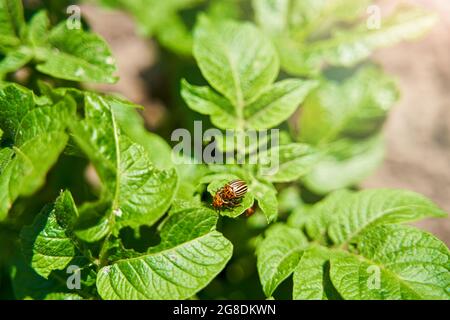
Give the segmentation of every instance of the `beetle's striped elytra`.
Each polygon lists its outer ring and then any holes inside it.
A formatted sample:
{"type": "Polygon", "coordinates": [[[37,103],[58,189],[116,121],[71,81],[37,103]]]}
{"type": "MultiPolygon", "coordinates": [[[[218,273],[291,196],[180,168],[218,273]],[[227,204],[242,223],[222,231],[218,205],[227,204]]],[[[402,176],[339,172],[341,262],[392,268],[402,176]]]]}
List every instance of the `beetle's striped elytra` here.
{"type": "Polygon", "coordinates": [[[237,179],[231,181],[226,184],[215,193],[212,204],[214,208],[218,210],[226,208],[231,208],[239,206],[242,199],[245,195],[248,190],[247,184],[242,180],[237,179]]]}

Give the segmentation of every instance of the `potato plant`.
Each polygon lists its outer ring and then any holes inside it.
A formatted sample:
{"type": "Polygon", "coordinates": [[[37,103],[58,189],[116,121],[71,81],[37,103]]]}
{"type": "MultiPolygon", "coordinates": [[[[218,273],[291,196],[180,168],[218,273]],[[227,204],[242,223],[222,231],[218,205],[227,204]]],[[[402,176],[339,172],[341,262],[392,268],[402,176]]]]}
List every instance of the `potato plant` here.
{"type": "Polygon", "coordinates": [[[20,0],[0,0],[0,299],[267,299],[450,299],[450,252],[446,245],[430,233],[405,224],[425,218],[443,218],[448,215],[428,198],[408,190],[380,189],[361,190],[357,184],[373,172],[382,161],[384,152],[383,124],[400,96],[394,80],[368,58],[375,49],[418,37],[432,27],[436,16],[417,7],[399,7],[372,29],[365,14],[372,1],[350,0],[315,1],[245,0],[142,0],[94,1],[98,4],[126,12],[134,19],[141,36],[156,42],[172,97],[167,129],[157,133],[148,131],[140,114],[144,108],[116,94],[87,89],[86,83],[116,83],[116,62],[107,43],[83,22],[73,29],[65,17],[66,2],[43,1],[37,6],[24,6],[20,0]],[[204,128],[217,129],[199,143],[203,151],[213,143],[212,162],[172,151],[176,144],[171,131],[194,127],[194,120],[201,120],[204,128]],[[222,186],[236,178],[245,182],[249,189],[236,207],[213,209],[212,198],[222,186]],[[278,128],[277,140],[271,136],[269,148],[239,140],[247,132],[260,132],[278,128]],[[276,170],[268,173],[264,161],[249,161],[255,150],[259,160],[277,156],[276,170]],[[221,133],[228,130],[238,133],[230,140],[221,133]],[[224,154],[244,161],[224,162],[224,154]]]}

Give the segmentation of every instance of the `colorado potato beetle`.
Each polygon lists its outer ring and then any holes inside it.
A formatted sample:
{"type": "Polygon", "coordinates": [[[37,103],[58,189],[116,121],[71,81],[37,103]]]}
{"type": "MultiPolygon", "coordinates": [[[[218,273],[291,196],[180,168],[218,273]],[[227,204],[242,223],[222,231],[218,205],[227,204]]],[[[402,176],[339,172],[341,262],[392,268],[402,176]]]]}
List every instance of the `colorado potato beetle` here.
{"type": "Polygon", "coordinates": [[[243,181],[238,179],[229,182],[226,184],[215,193],[212,204],[214,208],[218,210],[222,209],[231,208],[239,206],[248,189],[247,184],[243,181]]]}

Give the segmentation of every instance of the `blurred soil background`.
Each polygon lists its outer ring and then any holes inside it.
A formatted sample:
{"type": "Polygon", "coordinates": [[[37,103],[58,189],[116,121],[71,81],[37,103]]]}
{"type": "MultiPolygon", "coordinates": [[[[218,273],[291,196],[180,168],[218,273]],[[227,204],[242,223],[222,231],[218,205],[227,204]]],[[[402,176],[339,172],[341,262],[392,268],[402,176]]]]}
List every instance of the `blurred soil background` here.
{"type": "MultiPolygon", "coordinates": [[[[386,157],[383,165],[369,178],[361,185],[366,188],[379,188],[384,187],[409,189],[423,194],[432,199],[446,211],[450,213],[450,0],[413,0],[408,2],[424,6],[436,12],[439,16],[439,21],[431,31],[425,37],[413,42],[403,43],[390,48],[379,50],[374,57],[376,61],[383,65],[385,71],[397,78],[401,94],[400,102],[392,110],[385,128],[387,139],[386,157]]],[[[449,245],[450,241],[450,218],[445,219],[431,219],[416,224],[432,232],[449,245]]]]}
{"type": "MultiPolygon", "coordinates": [[[[362,184],[362,188],[401,188],[416,191],[429,197],[450,214],[450,0],[409,0],[404,2],[419,4],[436,12],[440,18],[434,29],[424,37],[414,42],[403,43],[390,48],[379,50],[374,56],[375,61],[381,64],[389,74],[396,78],[401,92],[401,100],[394,108],[385,127],[387,146],[385,162],[377,171],[362,184]]],[[[132,101],[145,106],[143,114],[149,129],[156,129],[170,115],[160,99],[160,84],[149,81],[158,59],[154,43],[139,36],[132,19],[122,12],[101,9],[91,5],[82,5],[82,14],[94,30],[103,36],[110,45],[118,64],[120,80],[117,84],[96,86],[98,89],[118,92],[132,101]]],[[[450,246],[450,218],[444,219],[431,219],[416,223],[419,227],[431,231],[450,246]]],[[[384,1],[382,5],[382,11],[389,10],[396,1],[384,1]]]]}

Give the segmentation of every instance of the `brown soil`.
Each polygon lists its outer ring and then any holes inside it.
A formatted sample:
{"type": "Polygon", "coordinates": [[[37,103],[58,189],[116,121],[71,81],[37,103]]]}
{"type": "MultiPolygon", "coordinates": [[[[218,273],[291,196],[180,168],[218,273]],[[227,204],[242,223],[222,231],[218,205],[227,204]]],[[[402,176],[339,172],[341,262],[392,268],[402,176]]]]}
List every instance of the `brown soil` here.
{"type": "MultiPolygon", "coordinates": [[[[450,26],[450,2],[437,0],[409,1],[418,3],[432,9],[439,14],[439,22],[425,37],[415,42],[403,43],[391,48],[378,51],[375,56],[376,61],[382,64],[387,72],[396,77],[402,94],[401,100],[395,107],[391,114],[385,129],[388,142],[387,149],[387,155],[384,163],[375,174],[363,183],[363,187],[372,188],[384,187],[409,189],[423,194],[432,199],[446,211],[450,213],[450,26]]],[[[450,245],[450,218],[444,219],[430,219],[416,224],[430,231],[450,245]]]]}

